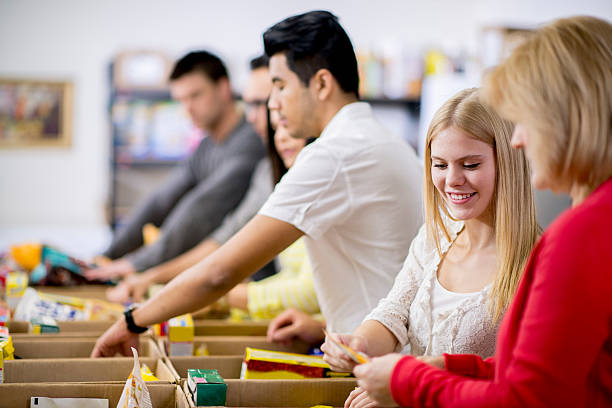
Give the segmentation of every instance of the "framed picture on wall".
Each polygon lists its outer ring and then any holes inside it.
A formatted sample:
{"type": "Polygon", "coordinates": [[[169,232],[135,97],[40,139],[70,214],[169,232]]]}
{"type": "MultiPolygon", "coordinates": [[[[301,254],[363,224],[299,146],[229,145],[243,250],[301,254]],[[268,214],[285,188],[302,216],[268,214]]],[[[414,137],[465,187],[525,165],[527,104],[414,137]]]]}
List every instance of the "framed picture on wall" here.
{"type": "Polygon", "coordinates": [[[71,137],[73,87],[71,82],[47,81],[42,81],[27,79],[10,79],[0,78],[0,148],[49,147],[70,147],[71,137]]]}

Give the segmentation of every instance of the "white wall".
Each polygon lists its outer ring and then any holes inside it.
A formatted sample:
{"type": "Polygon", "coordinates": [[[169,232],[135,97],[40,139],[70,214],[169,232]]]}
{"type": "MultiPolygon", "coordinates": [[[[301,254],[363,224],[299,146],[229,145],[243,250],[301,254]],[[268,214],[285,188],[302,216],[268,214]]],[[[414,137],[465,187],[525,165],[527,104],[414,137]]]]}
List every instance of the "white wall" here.
{"type": "Polygon", "coordinates": [[[357,46],[369,46],[393,39],[418,50],[431,45],[439,45],[449,50],[461,47],[472,53],[477,52],[479,27],[486,24],[502,23],[523,24],[539,23],[561,16],[580,13],[595,15],[612,20],[612,2],[608,0],[548,0],[544,1],[522,0],[462,0],[379,1],[349,0],[304,1],[290,0],[251,1],[231,0],[220,1],[188,0],[166,1],[136,0],[125,1],[117,0],[94,1],[76,0],[0,0],[0,76],[73,80],[75,87],[75,98],[72,147],[66,150],[54,149],[0,150],[0,231],[29,226],[97,227],[104,224],[103,212],[109,186],[109,169],[110,133],[107,115],[108,92],[107,66],[114,54],[125,49],[161,49],[176,57],[193,48],[205,48],[217,51],[228,63],[238,91],[246,74],[248,59],[261,51],[261,33],[270,25],[289,15],[317,8],[327,9],[337,14],[357,46]]]}

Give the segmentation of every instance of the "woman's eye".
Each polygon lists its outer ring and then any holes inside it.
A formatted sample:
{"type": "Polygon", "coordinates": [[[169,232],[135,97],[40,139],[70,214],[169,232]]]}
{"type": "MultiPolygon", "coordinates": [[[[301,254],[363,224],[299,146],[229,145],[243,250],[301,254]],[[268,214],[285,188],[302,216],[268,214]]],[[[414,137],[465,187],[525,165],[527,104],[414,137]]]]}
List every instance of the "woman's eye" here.
{"type": "Polygon", "coordinates": [[[435,164],[432,166],[439,169],[443,169],[447,167],[447,165],[445,164],[437,163],[439,164],[435,164]]]}
{"type": "Polygon", "coordinates": [[[467,169],[475,169],[481,164],[479,163],[474,163],[472,164],[464,164],[464,167],[467,169]]]}

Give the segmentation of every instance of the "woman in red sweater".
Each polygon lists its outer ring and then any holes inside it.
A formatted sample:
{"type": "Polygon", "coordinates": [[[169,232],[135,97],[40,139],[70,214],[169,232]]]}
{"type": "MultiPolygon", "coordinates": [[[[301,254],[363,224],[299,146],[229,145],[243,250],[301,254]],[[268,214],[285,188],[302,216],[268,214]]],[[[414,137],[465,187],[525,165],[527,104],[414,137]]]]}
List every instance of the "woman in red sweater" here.
{"type": "Polygon", "coordinates": [[[606,21],[590,17],[574,17],[559,20],[538,30],[486,78],[484,90],[485,100],[507,118],[517,123],[512,141],[514,147],[524,149],[532,167],[532,183],[537,188],[570,193],[574,207],[565,212],[548,228],[534,248],[514,300],[507,312],[499,330],[495,358],[484,360],[472,355],[447,355],[430,365],[413,357],[393,354],[375,359],[354,369],[360,385],[379,403],[418,407],[612,407],[612,186],[612,25],[606,21]]]}

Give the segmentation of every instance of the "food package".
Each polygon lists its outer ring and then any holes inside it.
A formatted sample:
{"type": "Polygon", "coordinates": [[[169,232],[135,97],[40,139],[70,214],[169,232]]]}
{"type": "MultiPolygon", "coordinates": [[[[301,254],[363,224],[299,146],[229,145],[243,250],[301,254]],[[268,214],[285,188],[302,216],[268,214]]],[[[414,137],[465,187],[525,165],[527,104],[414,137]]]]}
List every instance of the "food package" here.
{"type": "MultiPolygon", "coordinates": [[[[145,382],[154,381],[159,381],[159,378],[156,377],[148,366],[144,363],[143,363],[141,367],[141,373],[142,377],[145,382]]],[[[130,373],[130,375],[128,379],[132,377],[132,373],[130,373]]]]}
{"type": "Polygon", "coordinates": [[[188,387],[193,396],[194,402],[196,406],[224,406],[226,401],[227,385],[216,369],[188,369],[188,380],[187,378],[188,387]]]}
{"type": "Polygon", "coordinates": [[[10,308],[13,309],[17,306],[22,299],[28,286],[28,277],[27,273],[23,272],[9,272],[6,278],[6,300],[10,308]]]}
{"type": "Polygon", "coordinates": [[[59,398],[37,397],[31,397],[30,407],[43,408],[109,408],[109,403],[108,399],[88,398],[59,398]]]}
{"type": "Polygon", "coordinates": [[[193,356],[193,345],[195,330],[192,316],[189,313],[184,315],[181,315],[168,320],[168,343],[169,347],[168,354],[171,356],[193,356]]]}
{"type": "Polygon", "coordinates": [[[319,356],[312,356],[301,354],[264,350],[246,347],[245,358],[242,365],[240,379],[289,379],[322,378],[349,377],[351,373],[342,373],[332,371],[329,365],[319,356]]]}
{"type": "Polygon", "coordinates": [[[143,379],[141,373],[141,369],[136,349],[132,347],[132,351],[134,356],[134,367],[130,376],[126,381],[122,394],[116,408],[152,408],[152,404],[149,392],[143,379]]]}
{"type": "Polygon", "coordinates": [[[30,320],[29,329],[29,333],[37,334],[58,333],[60,332],[59,327],[56,321],[52,318],[48,316],[42,316],[38,317],[34,317],[30,320]]]}
{"type": "Polygon", "coordinates": [[[86,313],[82,310],[75,307],[49,300],[44,299],[40,297],[37,291],[32,288],[26,288],[24,294],[16,308],[13,316],[14,320],[30,321],[34,317],[48,316],[58,321],[66,321],[87,320],[86,313]]]}

